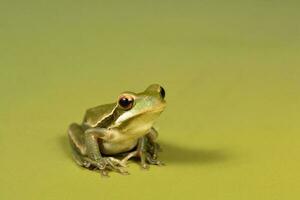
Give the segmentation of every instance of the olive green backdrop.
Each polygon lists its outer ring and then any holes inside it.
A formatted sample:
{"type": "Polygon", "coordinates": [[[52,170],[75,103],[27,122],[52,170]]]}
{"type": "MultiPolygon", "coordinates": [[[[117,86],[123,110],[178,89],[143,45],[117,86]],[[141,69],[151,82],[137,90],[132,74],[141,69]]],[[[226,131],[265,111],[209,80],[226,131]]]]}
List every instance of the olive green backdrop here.
{"type": "Polygon", "coordinates": [[[23,199],[183,199],[251,200],[299,199],[300,163],[299,126],[300,112],[299,94],[300,84],[300,23],[300,4],[296,1],[215,1],[61,1],[6,1],[0,0],[0,111],[0,200],[23,199]],[[160,132],[159,141],[164,149],[161,158],[168,165],[164,167],[151,167],[149,171],[144,171],[134,162],[129,165],[129,177],[112,172],[109,179],[102,179],[100,174],[77,167],[71,158],[66,133],[67,126],[72,122],[80,122],[86,108],[115,101],[120,92],[125,90],[140,91],[152,83],[160,83],[166,88],[168,107],[155,126],[160,132]]]}

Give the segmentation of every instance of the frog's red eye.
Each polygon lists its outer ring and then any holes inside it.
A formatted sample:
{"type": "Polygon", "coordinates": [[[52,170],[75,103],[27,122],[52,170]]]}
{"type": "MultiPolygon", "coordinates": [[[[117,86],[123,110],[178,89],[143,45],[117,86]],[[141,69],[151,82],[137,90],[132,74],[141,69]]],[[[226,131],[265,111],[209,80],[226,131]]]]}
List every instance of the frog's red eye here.
{"type": "Polygon", "coordinates": [[[121,96],[119,99],[118,103],[120,107],[124,109],[124,110],[128,110],[132,108],[133,104],[134,101],[132,97],[128,96],[121,96]]]}

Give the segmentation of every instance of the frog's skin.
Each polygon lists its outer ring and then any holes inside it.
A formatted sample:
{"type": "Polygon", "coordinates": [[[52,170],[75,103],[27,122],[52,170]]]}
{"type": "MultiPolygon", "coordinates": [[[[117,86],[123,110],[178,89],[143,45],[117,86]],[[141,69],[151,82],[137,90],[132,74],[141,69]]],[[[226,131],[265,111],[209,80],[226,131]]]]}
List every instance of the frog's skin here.
{"type": "Polygon", "coordinates": [[[125,92],[120,95],[116,103],[101,105],[87,110],[82,124],[73,123],[69,126],[68,133],[72,149],[74,161],[81,166],[88,168],[94,168],[99,169],[102,175],[107,175],[109,170],[117,171],[123,174],[128,174],[124,169],[128,160],[133,157],[140,158],[142,168],[148,168],[148,164],[161,165],[162,163],[157,160],[157,153],[159,146],[155,141],[157,137],[157,131],[153,128],[153,124],[166,106],[164,89],[159,84],[154,84],[149,86],[146,90],[140,93],[125,92]]]}

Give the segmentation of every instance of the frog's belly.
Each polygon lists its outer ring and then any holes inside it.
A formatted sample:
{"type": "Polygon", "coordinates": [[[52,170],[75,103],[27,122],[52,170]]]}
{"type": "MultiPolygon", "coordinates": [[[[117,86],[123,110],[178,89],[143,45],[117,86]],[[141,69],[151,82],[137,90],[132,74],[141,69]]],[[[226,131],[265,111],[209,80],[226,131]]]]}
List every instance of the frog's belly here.
{"type": "Polygon", "coordinates": [[[105,154],[111,155],[121,153],[132,150],[137,145],[139,138],[143,137],[149,130],[150,129],[152,124],[147,124],[142,126],[126,127],[128,129],[121,129],[115,128],[111,129],[108,133],[108,137],[104,140],[102,141],[102,145],[100,145],[100,151],[105,154]]]}
{"type": "Polygon", "coordinates": [[[118,154],[119,153],[126,152],[132,150],[135,146],[136,148],[137,142],[138,144],[138,139],[131,139],[129,140],[117,142],[103,142],[100,148],[100,151],[105,154],[110,155],[118,154]]]}

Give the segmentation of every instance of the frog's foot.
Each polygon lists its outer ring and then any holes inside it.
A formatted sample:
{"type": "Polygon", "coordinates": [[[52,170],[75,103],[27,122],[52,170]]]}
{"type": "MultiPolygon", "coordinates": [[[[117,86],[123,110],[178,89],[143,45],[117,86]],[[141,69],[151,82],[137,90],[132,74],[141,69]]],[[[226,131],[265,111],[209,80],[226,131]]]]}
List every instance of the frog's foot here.
{"type": "Polygon", "coordinates": [[[158,157],[158,152],[162,152],[162,150],[159,144],[155,142],[152,143],[148,142],[147,144],[147,148],[153,159],[157,159],[158,157]]]}
{"type": "Polygon", "coordinates": [[[149,168],[149,165],[148,164],[152,165],[156,165],[160,166],[164,165],[164,163],[158,160],[157,161],[157,157],[152,157],[154,156],[149,153],[150,152],[145,151],[141,151],[139,152],[139,156],[141,159],[141,164],[142,168],[147,169],[149,168]]]}
{"type": "Polygon", "coordinates": [[[108,176],[108,171],[115,171],[120,173],[124,175],[130,174],[123,168],[127,166],[125,165],[124,165],[122,161],[117,159],[113,157],[102,157],[102,158],[96,161],[89,159],[88,162],[89,163],[95,167],[100,170],[102,176],[108,176]]]}
{"type": "Polygon", "coordinates": [[[155,165],[160,165],[158,166],[164,165],[161,161],[157,160],[157,153],[159,150],[159,145],[156,143],[152,143],[148,141],[146,137],[142,137],[144,138],[140,138],[138,145],[137,152],[138,157],[140,157],[141,163],[142,168],[146,169],[150,168],[148,164],[155,165]]]}

